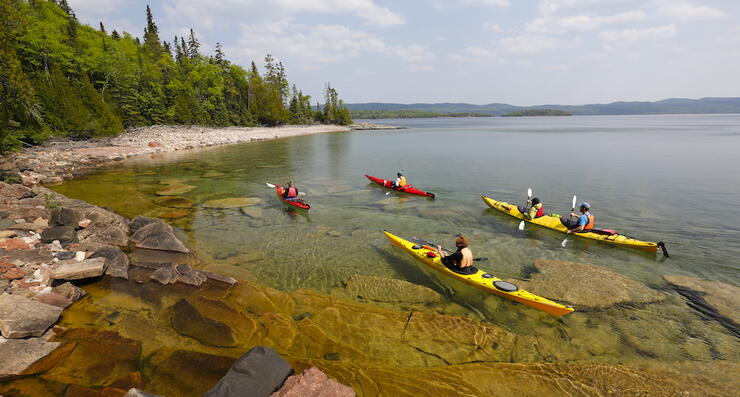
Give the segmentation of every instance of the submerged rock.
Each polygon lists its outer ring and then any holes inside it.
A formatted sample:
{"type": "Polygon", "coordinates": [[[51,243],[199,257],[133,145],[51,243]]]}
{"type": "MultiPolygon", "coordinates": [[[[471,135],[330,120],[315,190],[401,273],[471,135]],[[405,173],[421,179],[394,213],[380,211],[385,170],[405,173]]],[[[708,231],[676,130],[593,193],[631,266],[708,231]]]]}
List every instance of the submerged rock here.
{"type": "Polygon", "coordinates": [[[269,396],[281,386],[293,371],[289,363],[277,354],[273,349],[257,346],[234,362],[224,377],[210,390],[203,397],[232,397],[238,395],[263,396],[269,396]]]}
{"type": "Polygon", "coordinates": [[[261,219],[263,216],[263,212],[262,208],[258,207],[241,207],[240,210],[243,214],[249,216],[250,218],[257,219],[261,219]]]}
{"type": "MultiPolygon", "coordinates": [[[[228,371],[235,358],[184,350],[177,350],[171,354],[152,371],[147,389],[154,393],[169,397],[186,395],[201,396],[214,386],[228,371]]],[[[234,390],[236,394],[245,390],[234,390]]]]}
{"type": "Polygon", "coordinates": [[[164,189],[157,191],[156,194],[162,196],[175,196],[189,192],[197,188],[196,186],[180,184],[173,184],[164,189]]]}
{"type": "Polygon", "coordinates": [[[374,276],[358,275],[354,275],[345,281],[345,289],[354,296],[369,300],[385,302],[422,303],[440,302],[445,299],[437,292],[429,288],[402,280],[374,276]]]}
{"type": "Polygon", "coordinates": [[[159,197],[154,200],[154,204],[161,206],[175,208],[190,208],[193,206],[193,202],[183,197],[175,196],[165,196],[163,197],[159,197]]]}
{"type": "Polygon", "coordinates": [[[193,338],[207,345],[227,347],[235,346],[239,342],[245,343],[257,329],[258,325],[252,318],[222,302],[201,297],[180,299],[173,307],[174,315],[172,321],[173,328],[182,334],[193,338]]]}
{"type": "Polygon", "coordinates": [[[21,296],[4,294],[0,296],[0,331],[5,338],[13,339],[18,338],[24,338],[30,336],[40,336],[57,321],[62,311],[62,308],[35,301],[21,296]]]}
{"type": "Polygon", "coordinates": [[[740,287],[735,286],[720,282],[700,279],[686,276],[680,276],[664,275],[663,279],[678,290],[678,292],[690,301],[692,307],[711,317],[719,317],[729,321],[725,326],[733,329],[736,334],[740,335],[740,305],[737,304],[737,297],[740,296],[740,287]]]}
{"type": "Polygon", "coordinates": [[[146,392],[142,390],[135,388],[133,388],[129,390],[128,391],[123,397],[162,397],[162,396],[146,392]]]}
{"type": "Polygon", "coordinates": [[[650,288],[639,282],[602,267],[572,262],[539,259],[534,261],[533,265],[536,270],[531,276],[529,281],[518,282],[519,287],[533,293],[559,302],[572,304],[578,308],[587,308],[602,309],[618,304],[633,304],[657,302],[666,299],[666,295],[650,288]]]}
{"type": "Polygon", "coordinates": [[[262,199],[258,197],[241,197],[239,198],[229,198],[213,200],[206,201],[201,205],[205,208],[221,209],[236,208],[246,207],[256,205],[261,203],[262,199]]]}

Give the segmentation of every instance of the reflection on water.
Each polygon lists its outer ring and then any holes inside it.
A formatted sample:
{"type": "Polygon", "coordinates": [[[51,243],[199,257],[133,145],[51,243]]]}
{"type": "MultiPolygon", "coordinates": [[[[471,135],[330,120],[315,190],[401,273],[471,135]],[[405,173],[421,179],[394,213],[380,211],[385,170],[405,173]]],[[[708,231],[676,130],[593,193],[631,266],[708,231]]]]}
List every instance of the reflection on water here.
{"type": "MultiPolygon", "coordinates": [[[[737,168],[738,136],[727,135],[740,128],[740,116],[575,117],[569,118],[408,121],[410,130],[327,134],[240,145],[128,161],[119,167],[55,187],[61,193],[109,207],[129,217],[141,214],[160,217],[183,230],[208,269],[289,292],[305,288],[348,299],[346,281],[355,274],[404,280],[430,288],[443,296],[440,302],[425,304],[369,301],[373,306],[482,320],[537,340],[539,361],[585,360],[612,363],[673,362],[688,360],[739,360],[738,339],[716,322],[699,317],[660,277],[666,274],[684,274],[737,285],[739,278],[736,258],[740,253],[740,217],[727,198],[740,194],[738,174],[712,170],[737,168]],[[601,310],[579,311],[558,321],[538,311],[484,293],[435,274],[389,244],[380,231],[384,229],[449,245],[457,232],[469,235],[475,256],[490,258],[478,266],[500,277],[515,280],[524,277],[535,259],[554,259],[598,265],[659,290],[665,298],[657,303],[619,305],[601,310]],[[479,197],[482,192],[505,201],[521,203],[530,185],[550,212],[568,213],[572,194],[592,203],[599,225],[614,228],[641,239],[666,242],[673,258],[665,260],[653,255],[576,239],[565,250],[559,246],[562,234],[528,225],[524,232],[517,231],[517,221],[486,207],[479,197]],[[401,168],[416,187],[438,194],[436,200],[404,195],[368,183],[363,174],[390,177],[401,168]],[[265,182],[280,183],[293,179],[312,207],[308,213],[285,208],[265,182]],[[262,202],[245,208],[205,209],[200,206],[204,201],[236,197],[258,197],[262,202]],[[196,188],[173,196],[157,196],[157,192],[184,186],[196,188]]],[[[115,305],[135,308],[138,301],[123,301],[115,305]]]]}

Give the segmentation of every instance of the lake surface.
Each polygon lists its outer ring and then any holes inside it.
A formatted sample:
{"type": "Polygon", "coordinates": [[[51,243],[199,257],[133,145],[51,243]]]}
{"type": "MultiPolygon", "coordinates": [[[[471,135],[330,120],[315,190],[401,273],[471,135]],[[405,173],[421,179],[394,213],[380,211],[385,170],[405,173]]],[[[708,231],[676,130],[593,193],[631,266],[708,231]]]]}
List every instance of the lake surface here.
{"type": "Polygon", "coordinates": [[[210,269],[287,291],[306,287],[342,297],[344,281],[356,274],[395,278],[427,286],[445,295],[447,302],[421,310],[481,319],[523,334],[534,335],[552,346],[552,361],[583,359],[623,363],[629,362],[727,359],[738,361],[738,338],[716,322],[700,317],[679,295],[668,290],[662,275],[683,275],[740,285],[740,212],[737,207],[740,190],[740,115],[662,115],[658,116],[608,116],[383,120],[374,122],[410,127],[404,130],[334,133],[159,155],[152,158],[128,160],[112,168],[53,188],[61,193],[110,208],[129,217],[142,214],[163,217],[182,230],[210,269]],[[478,266],[503,279],[523,279],[535,259],[557,259],[601,266],[671,295],[660,304],[582,312],[557,320],[537,311],[437,277],[390,244],[381,233],[384,228],[402,236],[417,236],[452,247],[455,233],[469,235],[474,255],[490,258],[478,266]],[[522,205],[530,186],[549,212],[569,214],[572,195],[591,203],[597,226],[614,229],[644,241],[664,241],[672,258],[576,239],[562,249],[563,234],[529,225],[523,232],[517,229],[518,221],[486,207],[479,195],[522,205]],[[191,211],[177,212],[156,203],[156,193],[169,185],[191,185],[196,188],[180,196],[197,203],[231,197],[259,197],[258,212],[247,216],[238,209],[206,209],[196,204],[191,211]],[[391,192],[369,182],[362,174],[391,179],[401,169],[414,187],[437,194],[434,200],[391,192]],[[287,209],[265,183],[282,183],[293,179],[312,207],[308,213],[287,209]],[[588,347],[573,355],[573,340],[588,347]]]}

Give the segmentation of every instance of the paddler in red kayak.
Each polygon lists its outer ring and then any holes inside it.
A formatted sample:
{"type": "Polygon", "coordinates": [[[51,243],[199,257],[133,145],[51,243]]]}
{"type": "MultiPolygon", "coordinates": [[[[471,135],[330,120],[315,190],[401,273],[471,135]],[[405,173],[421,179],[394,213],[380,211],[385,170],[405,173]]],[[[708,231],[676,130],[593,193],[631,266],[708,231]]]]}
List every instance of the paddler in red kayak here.
{"type": "Polygon", "coordinates": [[[473,265],[473,256],[472,252],[468,247],[469,242],[466,237],[459,235],[454,242],[457,249],[454,253],[450,254],[443,250],[441,246],[437,246],[437,252],[441,257],[442,263],[451,270],[457,273],[464,274],[471,274],[477,272],[477,270],[473,265]]]}
{"type": "Polygon", "coordinates": [[[535,197],[527,201],[529,207],[523,206],[518,206],[518,210],[524,215],[525,219],[529,220],[537,218],[544,216],[544,208],[539,198],[535,197]]]}
{"type": "Polygon", "coordinates": [[[406,186],[407,182],[405,176],[399,171],[397,174],[397,178],[393,183],[393,187],[398,188],[402,188],[406,186]]]}
{"type": "Polygon", "coordinates": [[[291,181],[287,183],[287,187],[288,188],[284,189],[283,196],[284,199],[290,201],[295,201],[299,200],[299,198],[298,189],[294,186],[292,181],[291,181]]]}

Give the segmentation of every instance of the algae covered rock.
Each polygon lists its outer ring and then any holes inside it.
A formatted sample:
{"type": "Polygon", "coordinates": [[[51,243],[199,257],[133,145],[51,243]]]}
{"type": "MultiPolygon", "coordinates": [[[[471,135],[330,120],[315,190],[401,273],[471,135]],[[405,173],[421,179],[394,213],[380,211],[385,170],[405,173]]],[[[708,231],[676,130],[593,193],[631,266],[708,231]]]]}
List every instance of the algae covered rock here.
{"type": "Polygon", "coordinates": [[[162,196],[164,197],[159,197],[154,200],[154,203],[159,206],[175,208],[190,208],[193,206],[193,202],[183,197],[175,196],[162,196]]]}
{"type": "Polygon", "coordinates": [[[156,194],[162,196],[175,196],[189,192],[197,188],[196,186],[180,184],[174,184],[167,187],[163,189],[157,191],[156,194]]]}
{"type": "Polygon", "coordinates": [[[221,209],[238,208],[251,206],[256,205],[262,202],[262,199],[257,197],[240,197],[238,198],[229,198],[213,200],[206,201],[201,205],[205,208],[221,209]]]}
{"type": "Polygon", "coordinates": [[[602,309],[618,304],[661,302],[667,296],[646,286],[642,283],[631,279],[605,268],[597,266],[572,262],[539,259],[534,261],[533,265],[536,270],[531,276],[529,281],[520,282],[520,287],[533,293],[562,303],[566,302],[573,305],[577,308],[587,308],[602,309]]]}
{"type": "Polygon", "coordinates": [[[402,280],[374,276],[358,275],[354,275],[345,281],[345,288],[348,293],[362,299],[384,302],[421,303],[440,302],[444,300],[440,294],[429,288],[402,280]]]}
{"type": "Polygon", "coordinates": [[[234,346],[239,342],[245,343],[258,328],[257,322],[249,316],[220,301],[213,300],[202,297],[180,299],[173,307],[174,314],[172,322],[173,328],[182,334],[193,338],[207,345],[228,347],[234,346]]]}
{"type": "Polygon", "coordinates": [[[685,297],[697,306],[709,310],[703,310],[704,314],[713,312],[717,316],[723,317],[733,322],[736,328],[740,328],[740,306],[737,302],[737,297],[740,296],[740,289],[739,287],[716,281],[705,280],[686,276],[680,276],[664,275],[663,279],[675,288],[685,297]]]}

